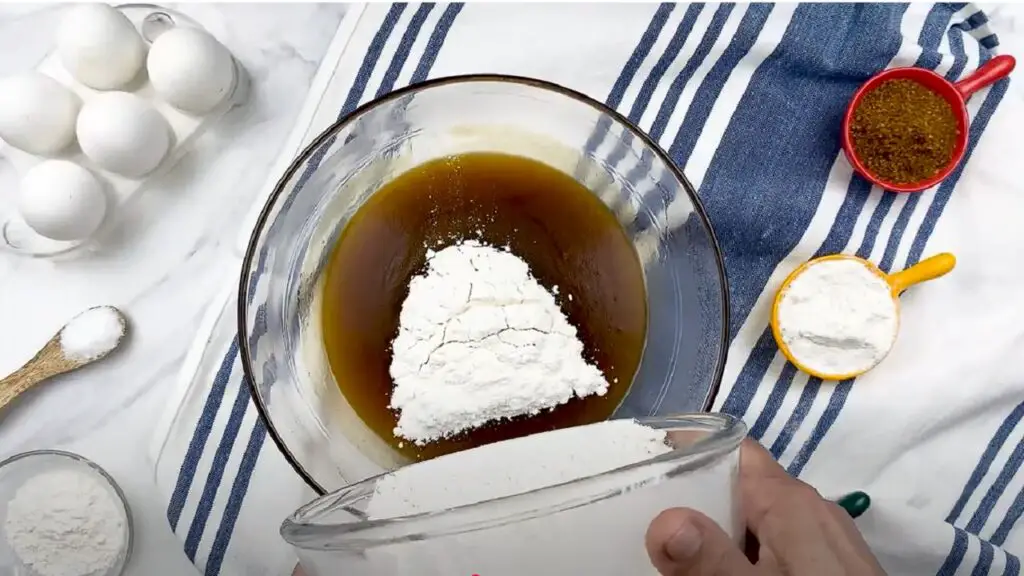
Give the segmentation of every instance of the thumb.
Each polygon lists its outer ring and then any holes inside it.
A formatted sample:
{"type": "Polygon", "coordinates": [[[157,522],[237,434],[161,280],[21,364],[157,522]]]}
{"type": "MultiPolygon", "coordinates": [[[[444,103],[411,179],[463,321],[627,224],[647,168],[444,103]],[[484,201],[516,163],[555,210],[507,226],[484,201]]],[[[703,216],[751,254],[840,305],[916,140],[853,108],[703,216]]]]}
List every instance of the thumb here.
{"type": "Polygon", "coordinates": [[[735,543],[714,521],[702,514],[690,509],[677,508],[664,511],[649,526],[646,537],[646,547],[652,563],[662,576],[755,576],[758,572],[735,543]]]}

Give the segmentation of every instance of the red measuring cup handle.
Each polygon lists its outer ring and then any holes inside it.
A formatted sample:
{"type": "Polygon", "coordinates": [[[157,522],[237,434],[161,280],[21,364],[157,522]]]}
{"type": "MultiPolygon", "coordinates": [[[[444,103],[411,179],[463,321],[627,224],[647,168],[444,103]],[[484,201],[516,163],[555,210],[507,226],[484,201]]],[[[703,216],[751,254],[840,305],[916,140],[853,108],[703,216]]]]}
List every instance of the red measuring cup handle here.
{"type": "Polygon", "coordinates": [[[991,59],[967,77],[954,84],[957,90],[965,100],[971,95],[977,91],[1009,75],[1015,67],[1015,59],[1008,55],[998,55],[991,59]]]}

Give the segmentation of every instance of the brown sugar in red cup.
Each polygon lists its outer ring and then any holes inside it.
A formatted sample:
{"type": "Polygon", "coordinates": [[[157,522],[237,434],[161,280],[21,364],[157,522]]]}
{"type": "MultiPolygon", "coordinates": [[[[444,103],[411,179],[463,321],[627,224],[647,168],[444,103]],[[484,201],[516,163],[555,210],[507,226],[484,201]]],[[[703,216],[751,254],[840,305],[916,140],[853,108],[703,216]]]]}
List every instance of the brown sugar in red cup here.
{"type": "Polygon", "coordinates": [[[856,91],[846,111],[841,129],[842,147],[844,152],[854,169],[873,185],[895,192],[920,192],[941,182],[953,171],[963,158],[967,147],[968,137],[969,117],[966,106],[966,99],[975,92],[1009,75],[1015,67],[1015,60],[1012,56],[1001,55],[993,58],[967,77],[954,84],[931,70],[915,67],[892,68],[873,76],[856,91]],[[943,99],[951,108],[956,124],[956,139],[949,161],[933,175],[917,182],[903,183],[888,181],[872,172],[858,154],[855,147],[851,127],[856,112],[866,96],[883,84],[895,80],[909,80],[915,82],[943,99]]]}

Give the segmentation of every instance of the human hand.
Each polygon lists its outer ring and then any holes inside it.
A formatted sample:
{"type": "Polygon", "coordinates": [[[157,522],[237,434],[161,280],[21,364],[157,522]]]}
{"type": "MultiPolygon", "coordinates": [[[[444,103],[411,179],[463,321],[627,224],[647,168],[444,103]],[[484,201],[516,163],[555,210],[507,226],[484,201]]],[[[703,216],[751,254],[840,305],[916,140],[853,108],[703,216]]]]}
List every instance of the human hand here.
{"type": "Polygon", "coordinates": [[[662,576],[817,576],[825,573],[831,576],[884,576],[884,572],[847,512],[839,506],[823,498],[810,486],[792,477],[755,441],[746,439],[741,447],[740,481],[741,500],[748,532],[747,552],[742,551],[713,520],[694,510],[677,508],[664,511],[652,523],[647,531],[646,545],[651,561],[662,576]]]}

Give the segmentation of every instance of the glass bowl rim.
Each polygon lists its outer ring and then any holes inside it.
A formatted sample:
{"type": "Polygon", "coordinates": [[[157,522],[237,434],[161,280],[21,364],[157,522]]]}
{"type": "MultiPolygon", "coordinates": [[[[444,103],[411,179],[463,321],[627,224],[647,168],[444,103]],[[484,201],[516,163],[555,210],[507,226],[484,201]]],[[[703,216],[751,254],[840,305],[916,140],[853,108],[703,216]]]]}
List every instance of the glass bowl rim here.
{"type": "MultiPolygon", "coordinates": [[[[297,540],[321,540],[331,538],[343,540],[327,546],[318,545],[316,549],[357,552],[401,542],[421,541],[490,529],[516,522],[549,516],[627,494],[656,480],[667,480],[716,462],[740,448],[748,429],[741,419],[722,413],[696,413],[636,419],[636,422],[670,433],[705,426],[709,434],[692,444],[618,468],[568,481],[502,497],[440,510],[377,520],[366,519],[346,524],[327,525],[297,521],[304,513],[323,505],[317,500],[308,503],[286,518],[280,529],[281,536],[291,544],[302,546],[297,540]],[[585,489],[604,481],[639,471],[658,464],[671,464],[673,469],[649,475],[625,485],[588,493],[585,489]],[[483,520],[464,519],[468,514],[489,510],[492,516],[483,520]],[[426,527],[437,519],[450,519],[447,528],[433,529],[426,527]],[[574,491],[583,491],[587,496],[575,498],[567,497],[574,491]],[[557,503],[537,502],[546,498],[557,499],[557,503]],[[398,534],[387,534],[394,529],[398,534]]],[[[393,472],[386,472],[341,488],[327,506],[334,509],[348,509],[354,516],[365,515],[349,507],[348,503],[364,499],[380,479],[393,472]]]]}
{"type": "Polygon", "coordinates": [[[719,289],[722,295],[721,334],[717,361],[712,374],[711,386],[699,411],[709,412],[718,394],[725,369],[729,344],[730,316],[730,298],[723,253],[705,208],[694,187],[664,149],[643,130],[612,107],[583,93],[550,81],[516,75],[485,73],[475,73],[440,77],[411,84],[370,100],[341,116],[312,140],[289,164],[267,198],[255,222],[242,260],[237,297],[237,337],[243,375],[258,416],[278,450],[293,469],[314,492],[319,497],[328,493],[290,450],[271,419],[270,412],[256,383],[249,344],[247,320],[249,311],[248,297],[249,279],[257,256],[259,240],[266,230],[271,212],[293,177],[302,170],[321,147],[330,145],[329,141],[352,122],[374,109],[406,96],[442,86],[477,83],[503,83],[531,87],[565,96],[610,117],[637,138],[661,160],[686,193],[709,237],[718,273],[719,289]]]}
{"type": "Polygon", "coordinates": [[[84,465],[103,479],[116,495],[125,515],[125,543],[117,561],[110,567],[113,571],[103,572],[104,576],[114,576],[124,573],[133,554],[135,533],[132,509],[125,494],[120,486],[112,476],[100,465],[88,458],[79,454],[63,450],[53,449],[39,449],[20,452],[0,460],[0,471],[21,461],[25,461],[41,457],[53,457],[70,460],[84,465]]]}

